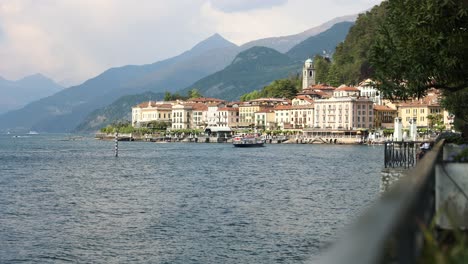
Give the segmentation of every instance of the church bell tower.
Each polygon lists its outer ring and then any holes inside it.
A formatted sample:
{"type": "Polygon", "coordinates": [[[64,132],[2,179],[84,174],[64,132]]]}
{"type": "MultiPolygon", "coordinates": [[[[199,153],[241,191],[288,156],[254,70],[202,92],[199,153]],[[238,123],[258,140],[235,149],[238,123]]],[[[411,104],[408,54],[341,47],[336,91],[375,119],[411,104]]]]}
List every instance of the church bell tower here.
{"type": "Polygon", "coordinates": [[[309,58],[309,59],[306,60],[303,67],[303,81],[302,88],[303,90],[310,86],[311,85],[315,85],[315,70],[313,60],[309,58]]]}

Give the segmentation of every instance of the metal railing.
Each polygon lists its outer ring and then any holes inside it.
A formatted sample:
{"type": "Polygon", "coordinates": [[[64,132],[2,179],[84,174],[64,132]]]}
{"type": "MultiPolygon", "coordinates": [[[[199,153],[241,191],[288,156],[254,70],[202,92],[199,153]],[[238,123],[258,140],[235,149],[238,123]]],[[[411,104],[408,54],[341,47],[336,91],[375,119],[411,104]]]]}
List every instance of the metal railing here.
{"type": "Polygon", "coordinates": [[[389,141],[385,142],[384,155],[384,162],[385,168],[393,168],[397,167],[408,168],[413,167],[416,165],[419,148],[421,142],[413,141],[408,142],[400,141],[389,141]]]}
{"type": "Polygon", "coordinates": [[[310,262],[324,264],[359,263],[365,264],[382,263],[416,263],[424,242],[420,224],[428,225],[434,216],[435,202],[435,164],[441,160],[444,140],[440,140],[418,163],[415,167],[407,171],[406,176],[398,181],[392,189],[382,195],[350,228],[337,243],[333,244],[319,259],[310,262]]]}

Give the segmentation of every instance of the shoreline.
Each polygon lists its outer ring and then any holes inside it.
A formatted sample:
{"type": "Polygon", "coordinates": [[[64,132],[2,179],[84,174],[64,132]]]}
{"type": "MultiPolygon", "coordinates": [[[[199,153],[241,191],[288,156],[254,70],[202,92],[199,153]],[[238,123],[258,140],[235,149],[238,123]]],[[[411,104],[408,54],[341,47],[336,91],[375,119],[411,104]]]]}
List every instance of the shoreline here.
{"type": "MultiPolygon", "coordinates": [[[[279,136],[277,137],[273,136],[265,140],[265,144],[323,144],[346,145],[363,145],[361,144],[377,145],[384,144],[384,141],[380,142],[371,142],[363,141],[361,138],[351,137],[340,138],[336,137],[326,137],[304,138],[299,138],[284,136],[279,136]]],[[[225,143],[232,144],[232,139],[233,138],[200,136],[196,137],[171,137],[163,136],[165,137],[149,136],[143,136],[128,134],[118,134],[117,141],[135,141],[142,142],[165,143],[225,143]]],[[[96,134],[94,138],[98,140],[112,141],[116,140],[116,136],[108,134],[96,134]]]]}

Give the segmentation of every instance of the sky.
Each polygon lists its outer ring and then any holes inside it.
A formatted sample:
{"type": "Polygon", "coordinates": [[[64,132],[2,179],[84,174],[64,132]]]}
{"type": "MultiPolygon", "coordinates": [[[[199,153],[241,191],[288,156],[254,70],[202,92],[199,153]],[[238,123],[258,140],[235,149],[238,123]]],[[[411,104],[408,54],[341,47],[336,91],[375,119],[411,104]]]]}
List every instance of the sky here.
{"type": "Polygon", "coordinates": [[[131,64],[138,65],[152,63],[175,56],[187,50],[215,33],[238,45],[261,38],[295,34],[319,25],[336,17],[360,13],[380,3],[381,0],[213,0],[182,0],[176,1],[158,0],[0,0],[0,76],[13,81],[32,74],[41,73],[66,86],[78,84],[99,74],[109,68],[131,64]]]}

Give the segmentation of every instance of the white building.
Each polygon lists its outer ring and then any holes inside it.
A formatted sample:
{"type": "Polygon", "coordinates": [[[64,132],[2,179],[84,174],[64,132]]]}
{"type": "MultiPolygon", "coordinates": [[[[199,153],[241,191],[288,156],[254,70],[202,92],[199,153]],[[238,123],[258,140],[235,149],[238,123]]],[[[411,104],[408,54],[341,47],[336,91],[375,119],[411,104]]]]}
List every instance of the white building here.
{"type": "Polygon", "coordinates": [[[372,100],[375,104],[380,105],[382,105],[382,99],[380,91],[378,91],[375,87],[375,82],[370,79],[366,79],[360,83],[358,87],[357,87],[360,91],[361,96],[366,97],[372,100]]]}
{"type": "Polygon", "coordinates": [[[192,106],[187,104],[179,103],[172,106],[172,129],[188,129],[192,127],[190,127],[192,115],[192,106]]]}
{"type": "Polygon", "coordinates": [[[165,102],[159,101],[161,102],[148,101],[150,102],[144,102],[132,107],[132,127],[139,127],[153,121],[171,122],[172,110],[172,106],[171,102],[165,102]]]}
{"type": "Polygon", "coordinates": [[[342,85],[333,91],[333,97],[337,98],[340,97],[359,97],[361,92],[360,91],[358,88],[346,86],[347,85],[342,85]]]}
{"type": "Polygon", "coordinates": [[[370,99],[361,97],[362,98],[352,97],[335,97],[328,99],[315,100],[314,105],[315,115],[314,119],[315,123],[314,127],[324,129],[339,129],[354,130],[360,128],[372,128],[374,120],[373,111],[373,103],[370,99]]]}
{"type": "Polygon", "coordinates": [[[292,127],[290,121],[291,114],[291,110],[292,106],[290,105],[278,105],[274,107],[275,117],[275,122],[277,125],[281,130],[288,129],[292,127]]]}
{"type": "Polygon", "coordinates": [[[304,128],[313,127],[314,123],[314,101],[307,96],[304,95],[300,95],[293,98],[292,102],[290,122],[293,128],[304,128]]]}

